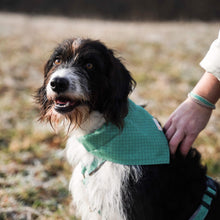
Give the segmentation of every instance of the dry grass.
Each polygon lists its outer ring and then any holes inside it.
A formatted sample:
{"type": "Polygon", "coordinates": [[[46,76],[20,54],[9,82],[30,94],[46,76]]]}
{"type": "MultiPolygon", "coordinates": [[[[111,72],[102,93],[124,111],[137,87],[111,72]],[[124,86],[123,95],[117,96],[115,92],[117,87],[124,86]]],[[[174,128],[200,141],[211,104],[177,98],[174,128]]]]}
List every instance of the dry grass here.
{"type": "MultiPolygon", "coordinates": [[[[213,39],[217,36],[219,25],[215,23],[144,23],[115,22],[96,20],[84,20],[50,17],[35,17],[11,14],[0,14],[0,90],[1,94],[0,99],[0,152],[0,219],[74,219],[73,213],[69,210],[70,196],[68,190],[68,181],[71,169],[63,159],[62,150],[64,146],[64,138],[63,134],[55,135],[48,126],[39,124],[36,119],[38,112],[37,106],[33,102],[32,96],[42,82],[42,74],[43,66],[50,53],[57,43],[66,38],[74,36],[88,37],[102,40],[110,47],[119,51],[119,56],[124,57],[124,62],[139,84],[132,97],[139,103],[147,103],[149,111],[164,123],[170,114],[184,99],[195,83],[204,72],[198,64],[204,55],[213,39]]],[[[220,107],[218,103],[218,110],[214,111],[212,118],[205,131],[201,133],[195,145],[202,153],[205,161],[209,166],[209,174],[220,178],[220,122],[220,107]]]]}

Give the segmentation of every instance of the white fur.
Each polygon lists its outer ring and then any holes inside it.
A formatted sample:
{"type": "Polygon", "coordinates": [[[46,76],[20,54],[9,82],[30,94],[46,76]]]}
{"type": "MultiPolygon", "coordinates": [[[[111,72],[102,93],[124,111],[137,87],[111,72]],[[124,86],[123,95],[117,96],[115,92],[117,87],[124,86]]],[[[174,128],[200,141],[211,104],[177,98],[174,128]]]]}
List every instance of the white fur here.
{"type": "Polygon", "coordinates": [[[79,216],[84,220],[125,220],[125,215],[123,211],[123,207],[121,195],[122,184],[127,182],[131,170],[135,171],[134,179],[138,180],[141,174],[141,170],[137,167],[133,166],[131,167],[113,163],[108,161],[105,162],[97,172],[90,176],[88,174],[84,177],[82,173],[82,166],[90,165],[94,158],[94,156],[86,151],[82,144],[77,141],[77,137],[87,134],[102,126],[105,121],[100,113],[96,112],[92,112],[88,120],[76,131],[72,132],[67,142],[66,149],[66,156],[68,161],[74,168],[69,186],[73,199],[73,203],[79,216]]]}

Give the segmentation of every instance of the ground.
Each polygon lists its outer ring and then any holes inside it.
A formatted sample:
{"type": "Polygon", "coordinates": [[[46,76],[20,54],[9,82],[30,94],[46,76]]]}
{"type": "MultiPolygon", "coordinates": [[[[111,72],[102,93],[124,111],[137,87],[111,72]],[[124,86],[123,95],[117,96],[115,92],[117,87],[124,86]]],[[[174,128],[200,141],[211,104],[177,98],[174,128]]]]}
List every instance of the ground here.
{"type": "MultiPolygon", "coordinates": [[[[147,104],[147,110],[156,117],[164,124],[173,110],[184,100],[189,92],[203,73],[199,63],[207,51],[211,43],[218,35],[219,23],[185,22],[119,22],[85,19],[72,19],[61,17],[39,16],[28,16],[16,14],[0,13],[0,103],[0,219],[76,219],[70,207],[71,198],[68,188],[68,183],[71,173],[71,168],[63,156],[63,150],[65,146],[65,135],[61,131],[56,135],[50,127],[37,121],[39,109],[32,99],[37,88],[41,85],[43,78],[43,67],[49,55],[58,42],[66,38],[79,37],[98,39],[104,42],[109,47],[115,49],[118,56],[123,58],[123,62],[130,71],[138,84],[136,89],[131,98],[139,104],[147,104]]],[[[218,104],[207,127],[200,135],[194,145],[203,154],[203,162],[208,165],[209,175],[220,179],[220,102],[218,104]]]]}

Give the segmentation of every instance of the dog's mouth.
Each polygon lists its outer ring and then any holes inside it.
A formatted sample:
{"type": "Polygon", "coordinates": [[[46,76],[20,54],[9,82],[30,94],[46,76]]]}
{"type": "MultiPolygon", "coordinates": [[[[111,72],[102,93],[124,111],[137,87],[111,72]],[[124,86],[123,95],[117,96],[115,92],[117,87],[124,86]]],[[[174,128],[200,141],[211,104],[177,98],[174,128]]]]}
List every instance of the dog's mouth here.
{"type": "Polygon", "coordinates": [[[73,99],[71,99],[67,97],[57,97],[54,101],[54,109],[59,113],[63,114],[68,113],[72,111],[77,107],[80,105],[85,104],[85,102],[79,100],[73,99]]]}

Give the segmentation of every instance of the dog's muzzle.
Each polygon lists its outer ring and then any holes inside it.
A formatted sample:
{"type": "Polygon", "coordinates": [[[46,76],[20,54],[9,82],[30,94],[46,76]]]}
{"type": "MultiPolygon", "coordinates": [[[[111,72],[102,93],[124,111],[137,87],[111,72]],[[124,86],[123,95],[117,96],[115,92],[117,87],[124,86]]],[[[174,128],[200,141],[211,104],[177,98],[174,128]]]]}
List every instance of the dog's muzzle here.
{"type": "Polygon", "coordinates": [[[47,86],[47,97],[54,102],[54,110],[61,114],[65,114],[70,112],[80,105],[84,105],[88,103],[88,92],[84,89],[87,88],[87,82],[81,78],[79,73],[78,75],[76,69],[72,68],[73,69],[65,68],[64,69],[60,69],[53,73],[52,77],[47,86]]]}

